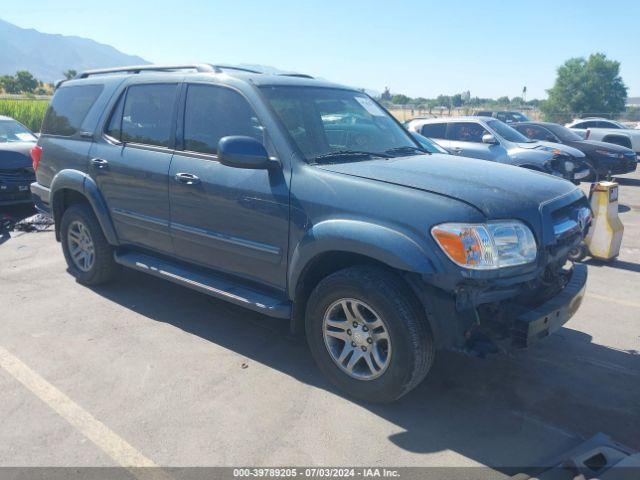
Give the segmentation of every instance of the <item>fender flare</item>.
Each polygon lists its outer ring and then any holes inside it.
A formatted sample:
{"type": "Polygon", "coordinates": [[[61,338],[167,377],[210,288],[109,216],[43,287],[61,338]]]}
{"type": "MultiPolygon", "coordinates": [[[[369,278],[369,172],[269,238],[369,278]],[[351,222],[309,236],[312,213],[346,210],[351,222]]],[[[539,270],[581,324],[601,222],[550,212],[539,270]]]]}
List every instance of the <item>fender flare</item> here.
{"type": "Polygon", "coordinates": [[[302,239],[296,246],[290,258],[288,273],[288,294],[291,300],[295,299],[297,285],[307,266],[319,255],[330,252],[342,252],[358,254],[374,259],[395,269],[422,274],[430,274],[435,272],[434,265],[431,260],[431,256],[424,246],[403,232],[384,226],[361,221],[344,219],[335,219],[319,222],[308,229],[302,239]]]}
{"type": "Polygon", "coordinates": [[[63,169],[56,174],[51,183],[51,205],[56,227],[56,237],[59,241],[60,234],[59,229],[61,213],[60,205],[61,195],[64,190],[72,190],[77,192],[84,196],[90,204],[108,242],[112,245],[118,245],[118,239],[106,203],[95,182],[92,178],[82,171],[71,169],[63,169]]]}

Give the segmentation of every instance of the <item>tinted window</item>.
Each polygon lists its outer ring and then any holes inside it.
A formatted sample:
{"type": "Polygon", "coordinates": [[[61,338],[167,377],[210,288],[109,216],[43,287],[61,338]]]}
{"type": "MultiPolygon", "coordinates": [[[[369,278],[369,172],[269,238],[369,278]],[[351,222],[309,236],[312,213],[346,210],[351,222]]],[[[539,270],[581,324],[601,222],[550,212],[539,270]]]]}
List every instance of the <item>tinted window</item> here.
{"type": "Polygon", "coordinates": [[[472,122],[454,122],[449,124],[448,140],[482,143],[482,135],[490,133],[479,124],[472,122]]]}
{"type": "Polygon", "coordinates": [[[580,122],[574,125],[572,128],[582,129],[591,128],[595,128],[597,124],[597,122],[593,121],[588,121],[584,122],[580,122]]]}
{"type": "Polygon", "coordinates": [[[426,124],[422,126],[420,133],[425,137],[429,138],[446,139],[446,129],[447,123],[432,123],[430,124],[426,124]]]}
{"type": "Polygon", "coordinates": [[[190,85],[187,92],[184,123],[184,150],[213,154],[217,153],[217,144],[222,137],[236,135],[249,136],[263,142],[263,130],[253,110],[245,99],[238,93],[230,89],[205,85],[190,85]]]}
{"type": "Polygon", "coordinates": [[[123,110],[121,132],[121,141],[127,142],[170,147],[173,120],[173,114],[177,84],[154,84],[152,85],[133,85],[127,91],[123,110]]]}
{"type": "Polygon", "coordinates": [[[598,121],[597,123],[597,127],[600,128],[608,128],[617,129],[621,128],[620,125],[613,122],[603,121],[598,121]]]}
{"type": "Polygon", "coordinates": [[[59,88],[55,94],[46,114],[42,127],[42,133],[51,135],[70,136],[78,132],[82,123],[90,109],[97,99],[103,89],[103,85],[84,85],[82,86],[72,86],[59,88]]]}
{"type": "Polygon", "coordinates": [[[530,142],[530,140],[519,132],[511,127],[500,121],[496,120],[491,120],[486,123],[492,129],[500,136],[507,141],[520,143],[523,142],[530,142]]]}
{"type": "Polygon", "coordinates": [[[544,128],[534,125],[520,125],[515,127],[516,129],[530,139],[545,141],[556,141],[556,138],[549,131],[544,128]]]}

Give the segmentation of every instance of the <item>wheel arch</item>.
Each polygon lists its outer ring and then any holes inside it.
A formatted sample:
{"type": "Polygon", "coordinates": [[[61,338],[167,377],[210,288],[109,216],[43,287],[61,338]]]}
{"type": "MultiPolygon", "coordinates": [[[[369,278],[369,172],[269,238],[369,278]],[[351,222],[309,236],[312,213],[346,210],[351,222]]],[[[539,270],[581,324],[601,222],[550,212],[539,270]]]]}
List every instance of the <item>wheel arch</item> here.
{"type": "Polygon", "coordinates": [[[611,143],[629,148],[632,148],[632,143],[631,139],[627,136],[622,134],[608,134],[603,137],[602,141],[607,143],[611,143]]]}
{"type": "Polygon", "coordinates": [[[402,233],[383,226],[357,221],[346,221],[339,220],[323,222],[312,227],[295,249],[291,257],[288,278],[288,294],[293,303],[293,311],[291,319],[291,331],[300,334],[304,328],[304,317],[308,296],[321,279],[339,270],[357,265],[372,265],[398,273],[430,274],[435,271],[427,251],[414,240],[402,233]]]}
{"type": "Polygon", "coordinates": [[[60,221],[65,210],[71,205],[75,203],[87,203],[92,209],[99,223],[108,242],[112,245],[118,245],[117,236],[110,217],[107,206],[94,180],[83,172],[77,170],[65,169],[57,173],[54,177],[51,184],[51,200],[52,212],[55,223],[55,234],[58,241],[60,240],[60,221]]]}

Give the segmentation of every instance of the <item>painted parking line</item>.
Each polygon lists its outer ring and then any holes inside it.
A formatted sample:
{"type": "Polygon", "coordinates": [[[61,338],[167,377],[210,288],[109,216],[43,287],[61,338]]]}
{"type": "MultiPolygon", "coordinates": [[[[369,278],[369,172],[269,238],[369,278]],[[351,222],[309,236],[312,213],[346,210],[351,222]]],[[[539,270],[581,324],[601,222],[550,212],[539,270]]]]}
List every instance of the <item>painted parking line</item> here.
{"type": "Polygon", "coordinates": [[[7,372],[80,432],[110,457],[119,465],[128,469],[139,479],[169,479],[166,473],[159,469],[157,465],[84,409],[38,374],[7,350],[0,346],[0,367],[7,372]],[[156,467],[148,469],[143,467],[156,467]]]}
{"type": "Polygon", "coordinates": [[[606,301],[634,308],[640,308],[640,302],[636,302],[628,300],[618,299],[611,297],[597,294],[589,292],[587,293],[587,297],[606,301]]]}

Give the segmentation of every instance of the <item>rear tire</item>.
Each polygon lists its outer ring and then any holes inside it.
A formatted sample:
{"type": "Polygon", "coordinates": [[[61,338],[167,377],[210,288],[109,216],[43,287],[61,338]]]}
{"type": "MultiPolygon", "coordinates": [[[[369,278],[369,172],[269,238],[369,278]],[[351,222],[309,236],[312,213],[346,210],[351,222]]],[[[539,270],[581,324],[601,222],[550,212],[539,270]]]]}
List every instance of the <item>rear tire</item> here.
{"type": "Polygon", "coordinates": [[[108,282],[117,273],[117,265],[113,258],[113,249],[106,240],[100,225],[91,208],[85,204],[75,204],[66,209],[62,217],[60,229],[62,248],[70,273],[76,278],[79,283],[86,285],[97,285],[108,282]]]}
{"type": "Polygon", "coordinates": [[[308,300],[305,320],[307,340],[314,358],[320,369],[332,383],[352,397],[373,403],[388,403],[400,398],[420,383],[427,374],[433,362],[435,351],[433,340],[423,308],[398,275],[380,268],[367,266],[357,266],[341,270],[328,276],[317,285],[308,300]]]}

